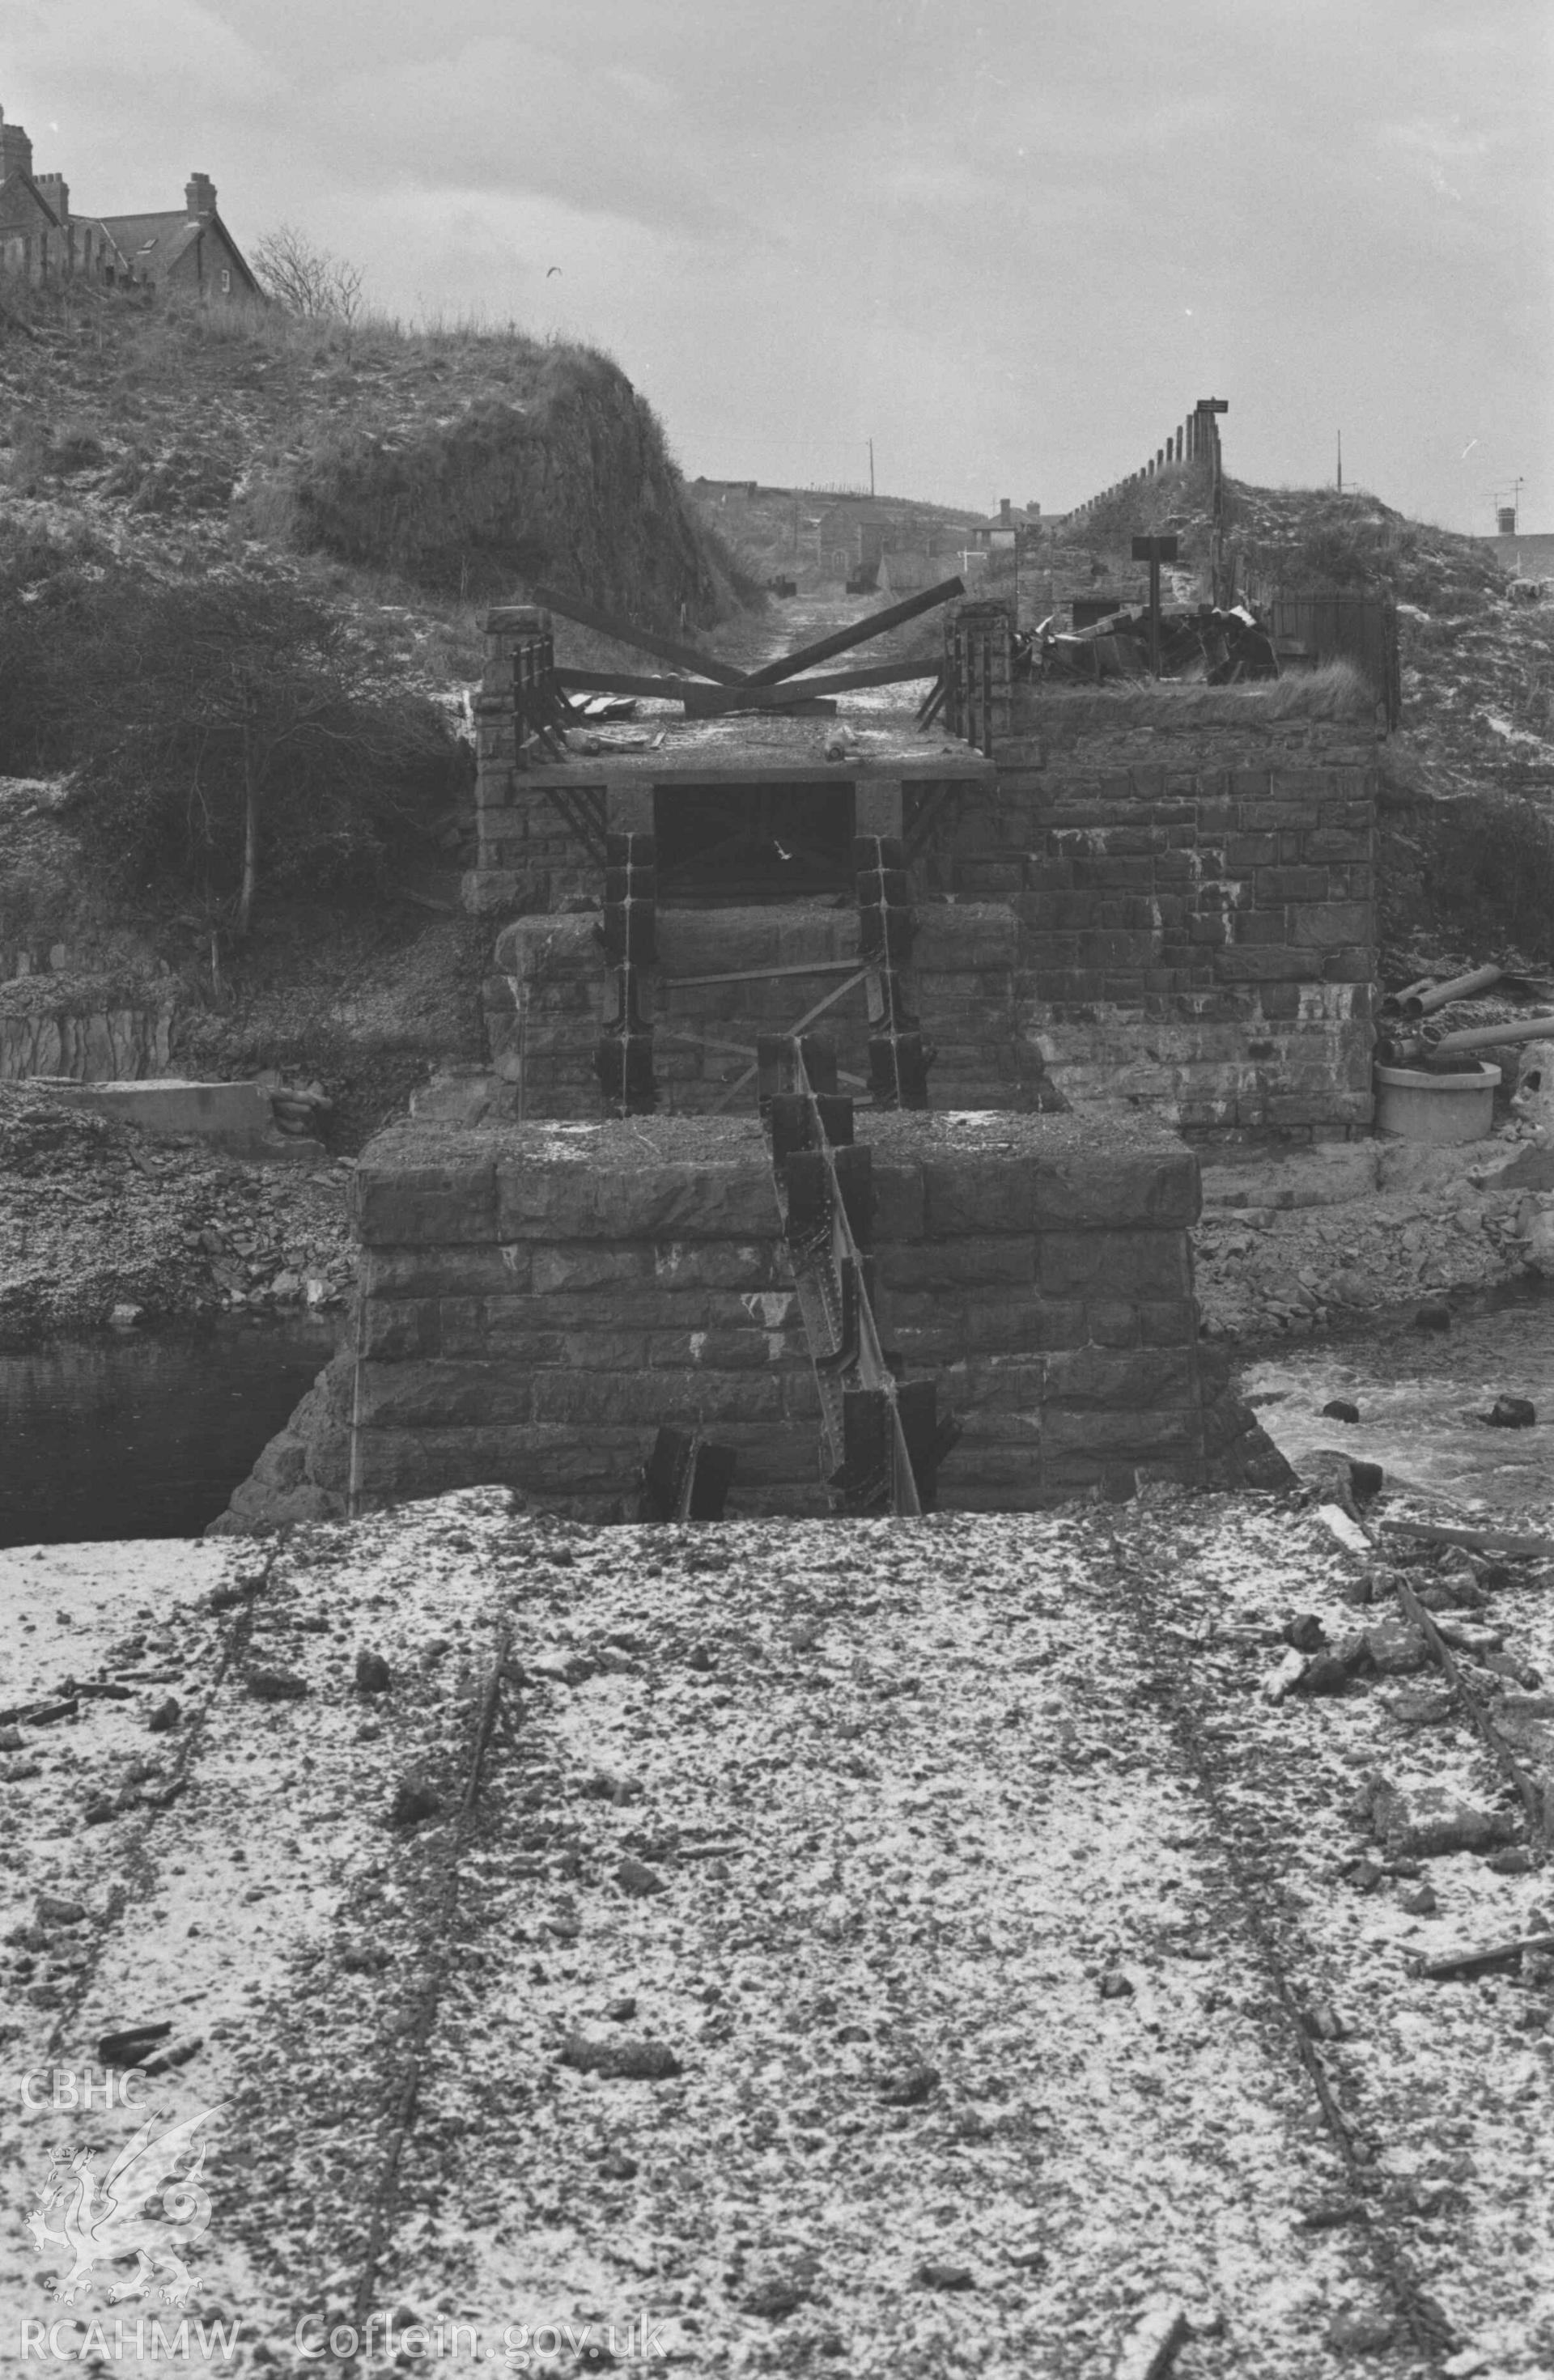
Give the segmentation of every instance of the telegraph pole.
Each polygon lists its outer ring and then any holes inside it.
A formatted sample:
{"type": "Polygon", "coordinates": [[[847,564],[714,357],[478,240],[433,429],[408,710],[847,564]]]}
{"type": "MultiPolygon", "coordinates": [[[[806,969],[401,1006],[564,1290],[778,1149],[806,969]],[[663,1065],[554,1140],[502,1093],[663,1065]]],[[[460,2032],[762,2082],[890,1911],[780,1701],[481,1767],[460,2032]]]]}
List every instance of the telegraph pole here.
{"type": "Polygon", "coordinates": [[[1342,430],[1337,432],[1337,492],[1342,494],[1343,483],[1342,477],[1342,430]]]}
{"type": "Polygon", "coordinates": [[[869,458],[869,492],[872,501],[875,495],[875,477],[874,443],[871,436],[868,441],[869,458]]]}

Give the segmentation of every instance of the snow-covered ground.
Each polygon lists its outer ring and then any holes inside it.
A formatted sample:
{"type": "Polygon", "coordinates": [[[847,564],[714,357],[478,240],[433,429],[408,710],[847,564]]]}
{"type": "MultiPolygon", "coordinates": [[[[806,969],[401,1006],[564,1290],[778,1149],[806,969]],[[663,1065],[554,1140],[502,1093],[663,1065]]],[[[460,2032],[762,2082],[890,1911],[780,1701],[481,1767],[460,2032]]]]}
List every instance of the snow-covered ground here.
{"type": "MultiPolygon", "coordinates": [[[[1356,1811],[1366,1779],[1434,1783],[1512,1822],[1519,1805],[1430,1677],[1362,1676],[1341,1696],[1264,1695],[1292,1617],[1316,1618],[1331,1642],[1397,1614],[1356,1600],[1386,1585],[1313,1514],[1269,1498],[1169,1496],[1049,1516],[597,1531],[511,1511],[504,1492],[478,1490],[273,1543],[45,1548],[0,1556],[8,1750],[1,1751],[6,2215],[0,2224],[0,2350],[19,2356],[27,2321],[115,2358],[115,2322],[237,2319],[243,2364],[307,2370],[329,2329],[428,2325],[431,2361],[589,2369],[589,2339],[691,2371],[1114,2375],[1175,2334],[1177,2374],[1320,2379],[1385,2336],[1390,2371],[1524,2375],[1554,2369],[1549,1994],[1541,1969],[1453,1985],[1421,1980],[1410,1958],[1539,1924],[1542,1857],[1385,1859],[1356,1811]],[[98,2269],[71,2306],[53,2299],[64,2196],[42,2205],[51,2153],[81,2151],[96,2181],[153,2109],[152,2139],[205,2111],[207,2227],[175,2248],[194,2278],[185,2305],[107,2298],[133,2265],[98,2269]],[[139,2086],[143,2109],[103,2108],[102,2036],[153,2022],[173,2064],[139,2086]],[[96,2104],[85,2113],[49,2078],[91,2070],[96,2104]],[[127,1686],[124,1699],[68,1693],[70,1682],[127,1686]]],[[[1474,1580],[1451,1555],[1411,1574],[1476,1597],[1519,1664],[1554,1663],[1547,1565],[1474,1580]]]]}

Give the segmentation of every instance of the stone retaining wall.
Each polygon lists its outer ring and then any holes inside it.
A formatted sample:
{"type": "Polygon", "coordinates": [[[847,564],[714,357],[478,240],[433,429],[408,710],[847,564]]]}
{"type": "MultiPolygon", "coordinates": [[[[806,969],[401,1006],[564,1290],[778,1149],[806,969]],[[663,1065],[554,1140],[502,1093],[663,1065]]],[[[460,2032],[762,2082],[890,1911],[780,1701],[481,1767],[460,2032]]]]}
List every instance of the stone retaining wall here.
{"type": "Polygon", "coordinates": [[[1335,718],[1281,714],[1279,703],[1299,698],[1278,686],[1215,691],[1185,687],[1109,693],[1026,689],[1017,697],[1011,734],[995,747],[996,791],[959,790],[930,836],[918,875],[922,896],[1010,905],[1019,927],[1016,979],[1021,1034],[1038,1049],[1059,1089],[1074,1099],[1125,1100],[1192,1136],[1343,1137],[1369,1129],[1376,977],[1377,738],[1370,708],[1335,718]]]}
{"type": "MultiPolygon", "coordinates": [[[[672,978],[768,965],[777,969],[859,959],[859,921],[856,908],[788,905],[717,910],[661,909],[656,925],[660,965],[639,978],[639,994],[654,1027],[654,1070],[665,1112],[704,1113],[751,1064],[759,1035],[782,1033],[836,984],[837,977],[782,975],[674,989],[672,978]]],[[[502,929],[483,995],[492,1067],[520,1096],[525,1118],[595,1118],[602,1104],[593,1063],[597,1037],[615,1010],[615,978],[603,967],[595,913],[523,917],[502,929]]],[[[908,1000],[935,1054],[929,1083],[935,1108],[1032,1107],[1042,1103],[1040,1050],[1017,1030],[1014,990],[1019,931],[1010,905],[940,904],[920,910],[907,973],[908,1000]]],[[[868,1080],[868,1003],[861,985],[827,1009],[816,1026],[836,1041],[840,1065],[863,1084],[868,1080]]],[[[755,1104],[752,1086],[736,1103],[747,1113],[755,1104]]]]}
{"type": "MultiPolygon", "coordinates": [[[[354,1219],[362,1254],[358,1333],[234,1499],[229,1528],[344,1512],[355,1462],[360,1508],[494,1480],[582,1518],[632,1515],[636,1472],[661,1424],[699,1428],[739,1451],[731,1512],[803,1513],[827,1510],[818,1402],[793,1292],[763,1136],[756,1122],[685,1118],[474,1127],[397,1126],[369,1146],[355,1173],[354,1219]]],[[[911,1378],[932,1374],[965,1430],[941,1477],[941,1502],[953,1509],[1030,1510],[1081,1492],[1129,1493],[1141,1475],[1196,1480],[1237,1475],[1250,1418],[1204,1377],[1187,1235],[1199,1198],[1196,1160],[1170,1135],[1112,1117],[868,1115],[857,1120],[873,1155],[880,1323],[911,1378]]]]}

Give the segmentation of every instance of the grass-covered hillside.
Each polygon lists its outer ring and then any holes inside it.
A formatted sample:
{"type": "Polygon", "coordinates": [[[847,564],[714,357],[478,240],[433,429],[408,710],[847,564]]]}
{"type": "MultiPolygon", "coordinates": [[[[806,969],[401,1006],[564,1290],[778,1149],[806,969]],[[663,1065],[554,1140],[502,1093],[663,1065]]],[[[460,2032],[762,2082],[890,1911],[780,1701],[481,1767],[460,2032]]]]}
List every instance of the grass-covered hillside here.
{"type": "MultiPolygon", "coordinates": [[[[619,368],[601,354],[504,329],[299,319],[276,307],[218,312],[83,285],[42,292],[0,286],[0,780],[12,780],[0,846],[0,1020],[50,1007],[84,1015],[176,1008],[175,1062],[225,1073],[274,1063],[340,1074],[364,1044],[414,1048],[387,1076],[423,1072],[429,1034],[448,1056],[478,1055],[477,929],[455,915],[472,771],[465,698],[481,665],[479,611],[545,579],[644,623],[704,635],[756,592],[685,494],[659,422],[619,368]],[[420,945],[439,939],[431,1010],[420,945]]],[[[564,655],[594,659],[598,640],[562,624],[564,655]]]]}

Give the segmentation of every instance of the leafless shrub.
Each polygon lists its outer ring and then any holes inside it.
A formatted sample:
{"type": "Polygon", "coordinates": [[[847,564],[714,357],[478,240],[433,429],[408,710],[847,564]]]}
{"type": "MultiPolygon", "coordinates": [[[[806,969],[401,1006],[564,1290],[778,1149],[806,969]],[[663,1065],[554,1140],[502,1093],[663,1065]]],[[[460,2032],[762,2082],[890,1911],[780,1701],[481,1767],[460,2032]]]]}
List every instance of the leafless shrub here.
{"type": "Polygon", "coordinates": [[[266,294],[291,314],[306,320],[329,320],[353,325],[362,310],[364,275],[361,268],[319,246],[294,225],[283,223],[261,237],[249,252],[250,265],[266,294]]]}

